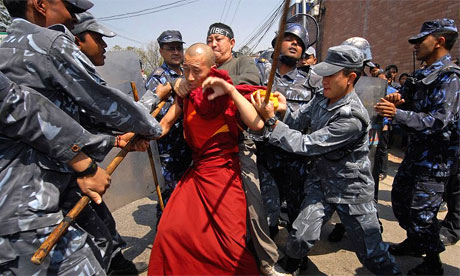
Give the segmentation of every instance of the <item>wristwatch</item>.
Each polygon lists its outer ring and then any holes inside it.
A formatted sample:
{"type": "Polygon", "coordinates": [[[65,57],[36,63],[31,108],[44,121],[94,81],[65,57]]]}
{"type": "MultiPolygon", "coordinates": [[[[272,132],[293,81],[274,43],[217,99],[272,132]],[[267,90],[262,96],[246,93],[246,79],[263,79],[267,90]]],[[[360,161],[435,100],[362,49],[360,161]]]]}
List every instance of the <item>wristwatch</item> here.
{"type": "Polygon", "coordinates": [[[276,116],[274,116],[270,118],[265,122],[265,127],[266,127],[271,131],[273,130],[273,126],[276,124],[277,120],[278,120],[276,116]]]}
{"type": "Polygon", "coordinates": [[[93,175],[97,172],[98,165],[96,163],[92,158],[91,161],[91,162],[87,169],[83,170],[85,171],[77,172],[75,174],[77,178],[78,178],[86,176],[93,175]]]}

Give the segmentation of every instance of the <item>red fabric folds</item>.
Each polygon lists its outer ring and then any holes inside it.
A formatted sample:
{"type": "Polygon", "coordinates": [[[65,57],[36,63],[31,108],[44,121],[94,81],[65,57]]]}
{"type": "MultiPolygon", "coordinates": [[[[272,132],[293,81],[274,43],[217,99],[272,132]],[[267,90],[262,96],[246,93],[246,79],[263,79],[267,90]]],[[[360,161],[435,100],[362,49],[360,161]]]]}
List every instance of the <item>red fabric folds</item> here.
{"type": "MultiPolygon", "coordinates": [[[[206,98],[212,91],[196,89],[183,101],[185,139],[194,152],[194,164],[184,175],[173,192],[160,221],[151,253],[148,275],[259,275],[256,263],[246,246],[246,202],[240,176],[237,138],[239,131],[237,125],[236,108],[227,95],[210,101],[206,98]]],[[[213,69],[210,75],[223,78],[230,82],[227,72],[213,69]]]]}

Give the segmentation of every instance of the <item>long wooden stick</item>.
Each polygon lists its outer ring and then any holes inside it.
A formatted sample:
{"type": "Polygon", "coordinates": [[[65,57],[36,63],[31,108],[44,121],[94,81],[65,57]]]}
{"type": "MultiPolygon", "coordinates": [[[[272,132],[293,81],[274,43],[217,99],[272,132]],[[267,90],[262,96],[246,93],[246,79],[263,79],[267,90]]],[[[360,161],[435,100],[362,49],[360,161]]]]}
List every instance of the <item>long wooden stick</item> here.
{"type": "Polygon", "coordinates": [[[284,38],[284,33],[286,22],[288,12],[290,3],[290,0],[285,0],[283,14],[281,18],[277,37],[274,50],[273,57],[272,68],[271,68],[264,101],[267,105],[269,102],[270,95],[273,85],[274,79],[278,64],[278,58],[280,54],[281,46],[281,44],[284,38]]]}
{"type": "MultiPolygon", "coordinates": [[[[147,151],[151,168],[152,172],[157,195],[161,210],[164,210],[164,203],[162,198],[161,189],[159,183],[154,161],[152,152],[150,144],[149,144],[147,148],[147,151]]],[[[135,82],[131,81],[131,86],[133,93],[134,100],[137,102],[139,101],[139,97],[137,88],[135,82]]]]}
{"type": "MultiPolygon", "coordinates": [[[[32,257],[31,262],[35,264],[40,265],[44,260],[57,242],[63,235],[66,231],[70,225],[78,216],[85,207],[89,204],[90,200],[88,196],[82,196],[81,198],[75,205],[67,214],[66,216],[52,232],[41,245],[32,257]]],[[[133,136],[127,144],[116,156],[109,164],[106,169],[107,174],[111,175],[118,166],[123,160],[129,151],[130,146],[133,144],[136,137],[134,134],[133,136]]],[[[152,116],[156,117],[166,102],[162,101],[158,105],[156,109],[152,112],[152,116]]]]}

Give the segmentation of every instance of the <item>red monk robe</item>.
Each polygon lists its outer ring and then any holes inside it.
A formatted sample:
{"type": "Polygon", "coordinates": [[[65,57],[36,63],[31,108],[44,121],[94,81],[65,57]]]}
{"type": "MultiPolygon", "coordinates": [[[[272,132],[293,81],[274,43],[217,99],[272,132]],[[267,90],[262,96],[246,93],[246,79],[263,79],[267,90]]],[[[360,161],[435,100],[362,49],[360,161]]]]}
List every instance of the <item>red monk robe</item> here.
{"type": "MultiPolygon", "coordinates": [[[[151,253],[148,275],[259,275],[259,271],[253,257],[246,247],[246,202],[241,180],[238,153],[238,131],[237,110],[232,100],[226,95],[210,101],[206,98],[213,91],[208,89],[204,92],[199,88],[191,92],[187,98],[183,99],[182,108],[184,115],[184,134],[187,142],[193,151],[193,166],[189,168],[177,185],[169,200],[160,221],[151,253]]],[[[232,83],[226,71],[212,69],[210,75],[222,78],[232,83]]],[[[248,85],[235,87],[242,93],[248,93],[260,88],[248,85]]]]}

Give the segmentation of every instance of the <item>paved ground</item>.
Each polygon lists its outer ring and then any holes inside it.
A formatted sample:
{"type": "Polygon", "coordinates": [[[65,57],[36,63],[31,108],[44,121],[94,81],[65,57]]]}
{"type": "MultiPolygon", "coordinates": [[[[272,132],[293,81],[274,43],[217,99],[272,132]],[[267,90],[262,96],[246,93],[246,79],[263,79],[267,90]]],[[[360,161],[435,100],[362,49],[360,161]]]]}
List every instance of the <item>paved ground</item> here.
{"type": "MultiPolygon", "coordinates": [[[[133,202],[114,212],[114,216],[117,222],[119,231],[129,245],[124,252],[127,258],[138,261],[148,262],[150,251],[155,234],[156,214],[156,196],[151,196],[133,202]]],[[[345,237],[341,242],[331,243],[326,240],[333,226],[330,221],[323,229],[321,239],[312,250],[309,256],[311,261],[307,270],[302,272],[302,275],[368,275],[371,273],[361,265],[353,251],[351,241],[345,237]]],[[[400,228],[395,219],[391,208],[390,193],[393,177],[401,160],[402,154],[397,151],[392,151],[389,160],[389,176],[380,183],[379,202],[379,214],[384,227],[383,239],[390,243],[398,243],[405,239],[405,232],[400,228]]],[[[446,251],[441,254],[445,275],[460,275],[460,244],[447,247],[446,251]]],[[[397,260],[404,273],[422,261],[421,259],[412,257],[398,257],[397,260]]],[[[277,239],[281,249],[283,245],[283,236],[287,232],[282,230],[277,239]]],[[[445,217],[445,213],[440,213],[439,218],[445,217]]],[[[337,221],[337,216],[331,222],[337,221]]]]}

